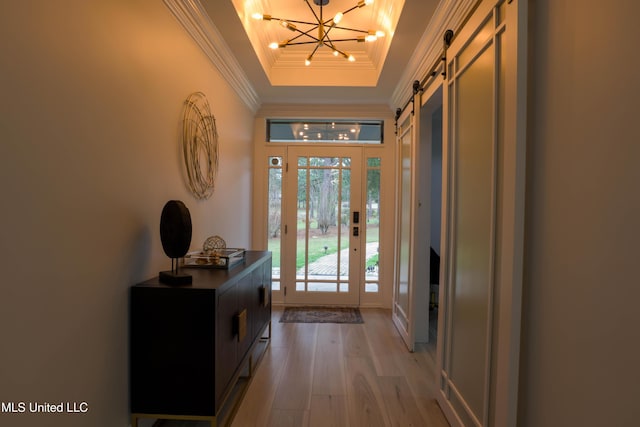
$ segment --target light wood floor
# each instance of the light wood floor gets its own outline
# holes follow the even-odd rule
[[[449,426],[435,400],[435,365],[432,348],[425,345],[412,354],[408,352],[392,323],[389,310],[361,309],[365,324],[308,324],[278,323],[283,310],[275,306],[273,310],[271,343],[259,365],[232,423],[232,427],[262,426],[267,427],[345,427],[402,426],[437,427]]]

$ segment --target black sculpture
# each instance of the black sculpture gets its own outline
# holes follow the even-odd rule
[[[160,225],[160,235],[163,248],[167,256],[171,258],[172,262],[172,267],[170,271],[161,271],[159,274],[159,280],[164,283],[174,285],[186,285],[192,283],[192,276],[187,274],[183,274],[179,272],[179,258],[184,257],[188,251],[191,242],[192,234],[192,225],[189,211],[182,201],[172,200],[166,203],[162,211]]]

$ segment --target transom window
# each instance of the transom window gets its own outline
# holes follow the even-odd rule
[[[268,119],[267,124],[267,141],[281,143],[311,143],[315,142],[322,143],[365,144],[383,144],[383,120],[367,120],[363,121],[347,120],[312,120]]]

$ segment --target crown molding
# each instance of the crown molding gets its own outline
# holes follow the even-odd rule
[[[394,91],[390,100],[390,106],[394,109],[403,105],[413,96],[413,82],[422,80],[437,62],[441,60],[443,53],[443,37],[446,30],[451,29],[457,32],[460,28],[469,14],[480,0],[445,0],[440,2],[435,11],[434,15],[415,49],[407,66]]]
[[[225,41],[207,14],[199,0],[163,0],[165,4],[221,74],[251,111],[255,113],[260,107],[261,103],[256,91]]]

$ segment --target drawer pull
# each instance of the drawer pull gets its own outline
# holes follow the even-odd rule
[[[266,286],[262,285],[259,289],[259,299],[260,303],[263,307],[267,307],[269,304],[269,294],[268,290]]]
[[[247,331],[247,310],[243,309],[240,313],[236,314],[234,318],[234,326],[235,332],[238,337],[238,342],[241,342],[245,338]]]

